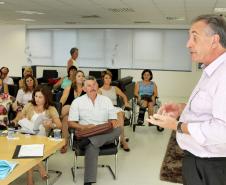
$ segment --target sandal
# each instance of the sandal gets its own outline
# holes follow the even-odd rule
[[[44,174],[46,175],[41,176],[42,180],[47,180],[49,178],[48,174]]]
[[[60,150],[61,153],[63,154],[67,152],[67,149],[68,145],[67,144],[63,146]]]
[[[125,142],[126,143],[121,143],[120,146],[124,151],[129,152],[130,150],[130,148],[129,148],[127,143]]]

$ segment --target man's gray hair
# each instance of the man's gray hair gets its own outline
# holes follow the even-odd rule
[[[85,85],[86,87],[86,81],[91,80],[95,81],[96,83],[96,78],[93,76],[89,76],[91,75],[85,77],[84,87]]]
[[[207,14],[205,15],[201,15],[196,18],[191,22],[194,23],[195,23],[199,21],[203,21],[209,26],[210,30],[207,30],[207,34],[213,35],[214,34],[218,34],[220,38],[220,43],[224,49],[225,47],[226,49],[226,23],[223,17],[223,16],[211,14]]]

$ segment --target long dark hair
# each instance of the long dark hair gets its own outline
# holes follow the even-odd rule
[[[50,107],[48,106],[53,106],[53,96],[51,91],[50,88],[44,85],[38,85],[35,89],[32,95],[32,99],[31,103],[34,105],[37,105],[35,101],[35,96],[36,92],[41,92],[43,95],[45,99],[44,109],[48,109]]]

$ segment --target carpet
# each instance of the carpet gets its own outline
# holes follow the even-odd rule
[[[172,182],[177,183],[181,183],[182,185],[182,158],[184,157],[184,153],[183,152],[179,147],[176,141],[176,133],[177,132],[173,131],[169,140],[169,141],[164,159],[162,165],[160,173],[160,180]]]

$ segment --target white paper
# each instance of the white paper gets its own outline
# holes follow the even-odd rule
[[[29,145],[22,145],[19,152],[18,157],[34,157],[43,156],[44,154],[44,144],[33,144]]]

